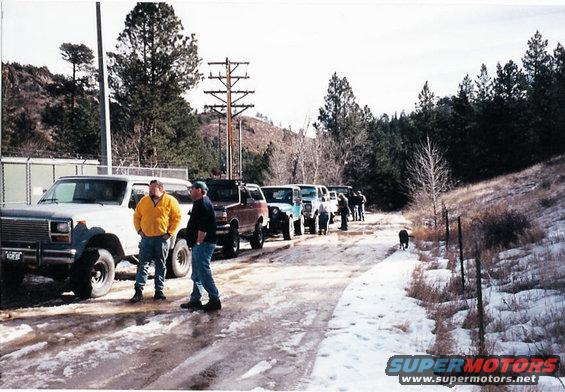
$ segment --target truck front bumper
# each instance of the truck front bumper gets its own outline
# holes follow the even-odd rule
[[[52,265],[71,264],[74,262],[76,253],[77,253],[76,249],[63,249],[61,250],[44,248],[40,242],[36,244],[27,246],[17,245],[19,246],[2,245],[0,249],[3,262],[12,263],[31,264],[39,266],[44,265]]]

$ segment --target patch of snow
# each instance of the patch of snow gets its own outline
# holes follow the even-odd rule
[[[28,334],[33,332],[32,327],[26,324],[19,325],[13,328],[9,328],[0,324],[0,345],[3,345],[7,343],[18,339]]]
[[[34,344],[15,351],[5,355],[3,357],[4,360],[13,360],[18,359],[32,352],[38,351],[46,347],[48,343],[46,342],[40,342],[35,344]]]
[[[243,379],[253,377],[270,369],[274,365],[275,365],[277,361],[276,359],[273,359],[269,361],[264,360],[258,363],[253,367],[246,372],[246,373],[239,378]]]

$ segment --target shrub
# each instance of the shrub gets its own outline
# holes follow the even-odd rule
[[[523,214],[514,210],[500,209],[490,209],[477,218],[477,222],[480,234],[486,248],[489,249],[499,247],[507,247],[518,240],[520,236],[524,234],[531,226],[529,219]]]

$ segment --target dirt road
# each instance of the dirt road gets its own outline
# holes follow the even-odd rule
[[[178,306],[187,299],[191,282],[188,278],[167,280],[166,287],[167,302],[153,302],[153,282],[146,287],[146,301],[135,305],[126,303],[133,293],[135,266],[118,266],[117,280],[108,296],[84,301],[76,300],[65,284],[46,279],[28,276],[20,293],[5,303],[8,308],[0,313],[0,388],[38,388],[171,389],[220,389],[243,390],[257,388],[284,390],[300,388],[306,382],[336,304],[342,292],[351,280],[390,254],[399,228],[395,214],[368,214],[366,222],[351,222],[350,232],[333,231],[327,236],[306,235],[289,241],[270,239],[262,250],[252,250],[246,243],[239,258],[224,261],[218,256],[212,267],[222,298],[223,310],[211,314],[186,312]]]

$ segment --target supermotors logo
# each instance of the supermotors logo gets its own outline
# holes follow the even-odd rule
[[[537,385],[540,376],[556,376],[559,369],[560,361],[559,356],[466,356],[396,355],[389,359],[385,373],[389,376],[398,376],[401,385],[436,385],[440,384],[449,386],[467,384],[485,385],[489,384],[526,385]]]

